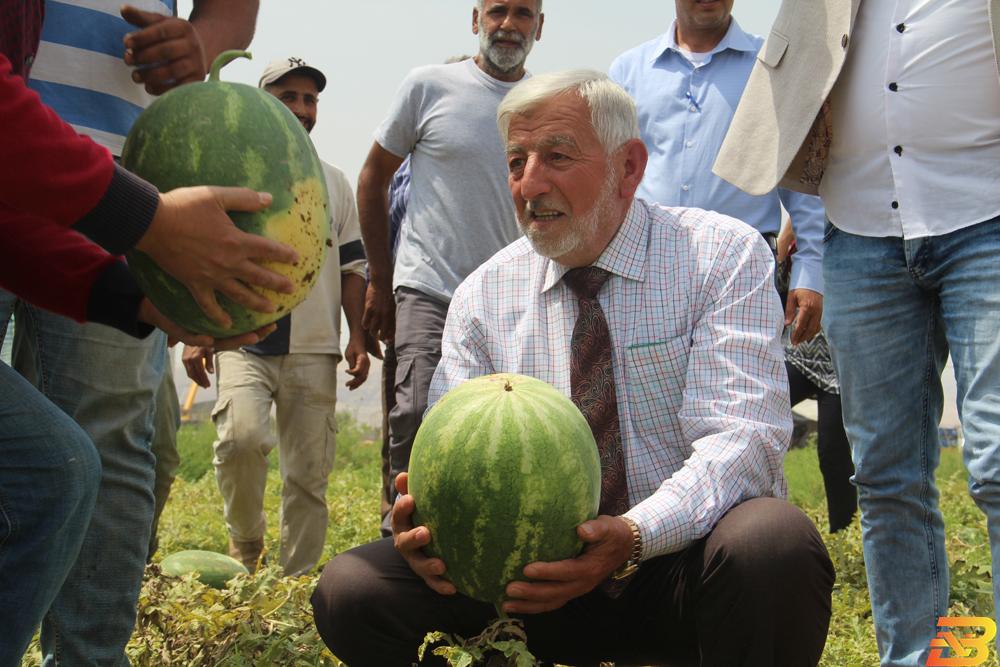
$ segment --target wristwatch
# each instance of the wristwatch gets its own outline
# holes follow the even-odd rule
[[[631,576],[638,570],[640,563],[642,551],[642,538],[637,524],[631,519],[624,516],[618,517],[627,523],[632,533],[632,547],[630,555],[628,559],[619,569],[612,573],[612,580],[622,580]]]

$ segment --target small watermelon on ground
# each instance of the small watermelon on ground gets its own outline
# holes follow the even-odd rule
[[[247,568],[238,561],[226,555],[211,551],[195,550],[188,550],[175,553],[168,556],[160,563],[161,570],[165,575],[179,577],[192,573],[197,574],[197,578],[204,584],[218,589],[224,589],[228,581],[239,574],[248,574]]]
[[[232,212],[231,217],[239,228],[295,247],[301,257],[297,265],[263,264],[291,279],[296,291],[290,295],[260,289],[278,308],[274,314],[249,310],[218,293],[219,304],[230,314],[234,326],[225,330],[206,316],[183,284],[162,270],[144,253],[134,250],[127,254],[128,262],[145,294],[164,315],[191,331],[222,337],[254,330],[283,317],[306,297],[319,275],[327,250],[329,235],[329,202],[322,166],[308,134],[291,111],[267,91],[243,84],[219,81],[219,70],[233,58],[250,54],[228,50],[214,61],[208,81],[178,86],[155,101],[138,118],[127,136],[122,155],[122,164],[164,192],[180,187],[199,185],[238,186],[271,193],[274,201],[267,209],[256,213]]]
[[[516,374],[495,374],[470,380],[449,391],[427,414],[415,438],[409,469],[409,492],[415,500],[415,524],[428,526],[432,540],[426,551],[446,562],[446,577],[466,596],[500,605],[508,582],[524,578],[523,569],[529,562],[562,560],[577,555],[583,546],[576,533],[576,526],[597,516],[600,498],[601,471],[596,442],[584,417],[571,400],[546,382]]]

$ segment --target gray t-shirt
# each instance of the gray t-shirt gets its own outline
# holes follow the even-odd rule
[[[401,157],[411,154],[412,176],[409,202],[402,229],[394,271],[394,289],[403,285],[448,302],[457,286],[484,261],[521,236],[507,182],[506,156],[496,124],[496,110],[501,100],[514,85],[491,78],[470,59],[459,63],[420,67],[410,72],[403,82],[386,119],[375,133],[375,141],[386,150]]]

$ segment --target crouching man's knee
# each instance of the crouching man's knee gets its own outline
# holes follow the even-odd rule
[[[822,653],[831,616],[832,590],[835,577],[833,566],[819,532],[806,515],[786,501],[773,498],[756,498],[738,505],[722,518],[704,544],[701,596],[707,615],[717,621],[727,618],[726,627],[740,636],[737,642],[745,642],[747,651],[766,660],[761,664],[816,665]]]

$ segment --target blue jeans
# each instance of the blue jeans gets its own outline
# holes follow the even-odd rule
[[[943,526],[934,474],[939,461],[938,427],[944,403],[940,375],[950,350],[957,381],[958,408],[965,437],[964,457],[969,473],[969,492],[987,518],[994,569],[994,599],[1000,599],[1000,481],[1000,229],[1000,217],[942,236],[909,240],[862,237],[828,226],[825,244],[824,273],[826,292],[823,320],[841,383],[844,421],[854,455],[867,574],[882,665],[903,666],[925,664],[938,617],[948,613],[949,579]]]
[[[95,448],[83,430],[5,363],[0,363],[0,601],[0,667],[17,667],[33,634],[73,566],[84,538],[97,494],[100,475],[100,462]]]
[[[10,312],[16,308],[13,362],[46,396],[85,430],[97,448],[102,470],[98,495],[90,525],[75,563],[43,620],[41,639],[45,667],[64,665],[128,665],[123,650],[133,631],[138,596],[145,565],[153,513],[154,458],[149,448],[153,432],[154,398],[165,363],[165,337],[157,332],[141,341],[99,324],[82,325],[15,300],[9,293],[1,293],[0,300],[0,336],[4,333]]]

